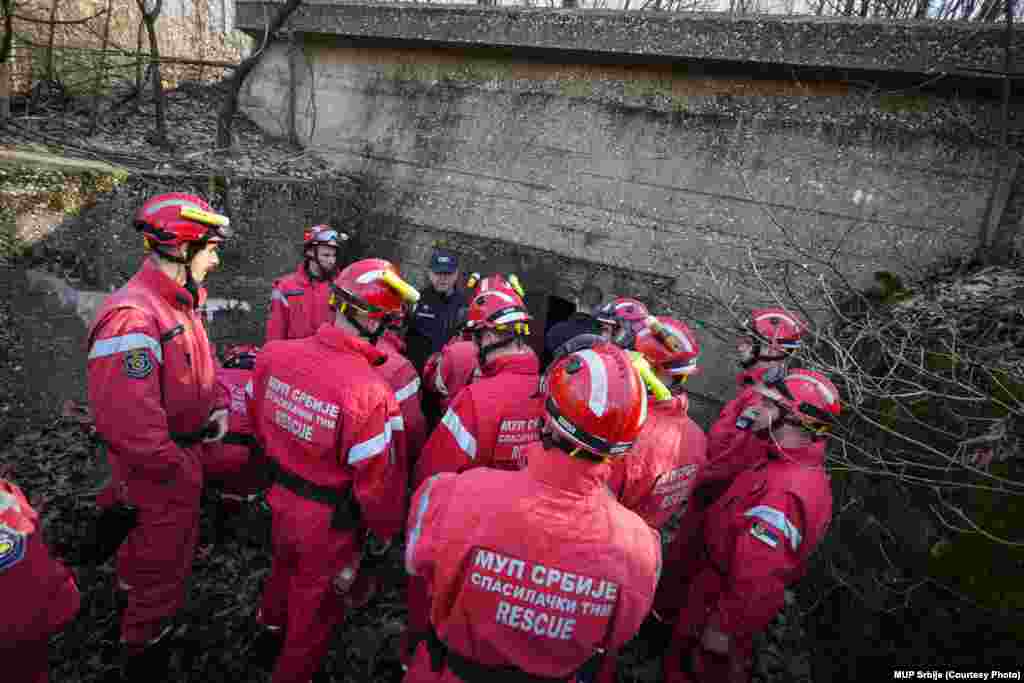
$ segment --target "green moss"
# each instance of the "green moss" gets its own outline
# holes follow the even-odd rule
[[[879,107],[883,112],[890,113],[927,113],[931,108],[930,100],[926,97],[918,95],[882,95],[879,100]]]
[[[568,80],[559,80],[559,86],[562,96],[569,98],[586,98],[593,95],[593,85],[588,79],[572,78]]]
[[[430,82],[445,81],[462,83],[466,82],[478,84],[497,81],[502,82],[511,80],[512,76],[511,66],[498,60],[478,59],[470,58],[457,65],[403,63],[388,65],[384,70],[384,77],[388,80]]]
[[[672,79],[662,78],[660,79],[645,79],[629,80],[624,82],[624,95],[628,97],[654,97],[661,96],[669,99],[673,98]]]

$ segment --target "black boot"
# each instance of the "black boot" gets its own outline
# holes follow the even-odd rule
[[[252,647],[252,662],[259,668],[266,671],[272,671],[284,643],[284,634],[282,629],[258,625],[258,631]]]

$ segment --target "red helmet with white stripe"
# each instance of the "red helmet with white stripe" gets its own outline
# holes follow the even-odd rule
[[[666,316],[651,317],[646,320],[645,325],[636,335],[635,350],[641,353],[653,367],[683,381],[700,370],[697,363],[700,354],[700,350],[696,337],[690,328],[680,321]]]
[[[556,434],[573,445],[599,457],[620,456],[631,449],[646,420],[647,414],[647,399],[645,386],[626,351],[608,342],[601,342],[591,347],[578,350],[558,359],[546,375],[544,384],[547,423]]]
[[[643,303],[636,299],[625,297],[618,297],[600,306],[594,313],[594,317],[607,331],[606,336],[610,333],[609,338],[621,347],[628,349],[634,349],[636,334],[645,327],[646,321],[650,314],[647,308]]]
[[[209,204],[198,196],[184,193],[168,193],[155,196],[146,201],[137,211],[134,218],[134,227],[141,232],[152,245],[175,249],[187,243],[198,242],[219,242],[230,236],[229,219],[225,216],[213,212]]]
[[[473,273],[466,285],[471,289],[475,289],[475,294],[480,294],[490,291],[497,290],[516,295],[521,299],[525,300],[525,292],[518,278],[514,273],[507,276],[500,274],[493,274],[482,279],[481,280],[478,273]]]
[[[512,289],[490,289],[474,296],[469,307],[465,329],[473,333],[490,330],[524,336],[529,334],[529,323],[532,319],[521,298]]]
[[[783,360],[801,347],[802,339],[807,330],[807,325],[798,315],[780,307],[772,307],[753,310],[748,318],[741,325],[743,332],[749,335],[752,343],[750,352],[741,357],[741,366],[748,367],[760,360]]]
[[[776,402],[784,411],[782,420],[786,420],[788,416],[806,430],[819,436],[830,431],[841,410],[838,390],[826,376],[815,371],[801,368],[793,369],[786,373],[780,368],[774,368],[762,377],[763,385],[755,390]]]

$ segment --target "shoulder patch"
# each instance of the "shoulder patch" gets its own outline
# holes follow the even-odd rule
[[[17,532],[4,524],[0,524],[0,572],[7,570],[22,560],[25,554],[27,543],[27,536]]]
[[[123,366],[125,375],[134,379],[143,379],[151,374],[154,368],[152,361],[146,351],[141,349],[136,349],[125,352],[123,358]]]
[[[752,536],[763,542],[773,548],[778,547],[779,540],[774,531],[761,521],[756,521],[752,526],[750,532]]]

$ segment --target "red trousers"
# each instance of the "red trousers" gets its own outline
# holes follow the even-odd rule
[[[753,640],[751,634],[733,634],[729,655],[721,655],[705,650],[701,644],[701,638],[710,616],[715,610],[724,580],[716,568],[705,562],[696,567],[686,593],[688,598],[685,605],[681,607],[670,644],[663,661],[664,683],[746,683],[750,678],[751,658]]]
[[[48,638],[32,643],[19,642],[16,649],[0,648],[0,656],[3,660],[5,669],[4,680],[13,683],[48,683]]]
[[[117,559],[118,585],[128,599],[121,623],[121,639],[126,645],[139,647],[159,634],[168,619],[172,617],[184,606],[187,586],[197,541],[202,479],[201,467],[197,459],[190,458],[188,465],[177,472],[176,476],[166,481],[139,479],[126,481],[121,495],[139,508],[138,524],[119,549]]]
[[[308,683],[318,669],[327,650],[333,629],[344,619],[348,587],[340,591],[334,579],[348,566],[358,571],[362,538],[354,531],[338,531],[330,528],[331,509],[325,505],[306,500],[279,485],[274,485],[267,498],[272,511],[272,569],[263,587],[260,619],[265,625],[281,627],[284,632],[284,643],[272,677],[273,683]]]
[[[400,650],[400,660],[403,665],[408,666],[411,662],[415,649],[413,640],[425,638],[429,630],[430,601],[427,583],[424,579],[418,576],[408,576],[406,592],[408,614],[406,631],[403,635]]]

